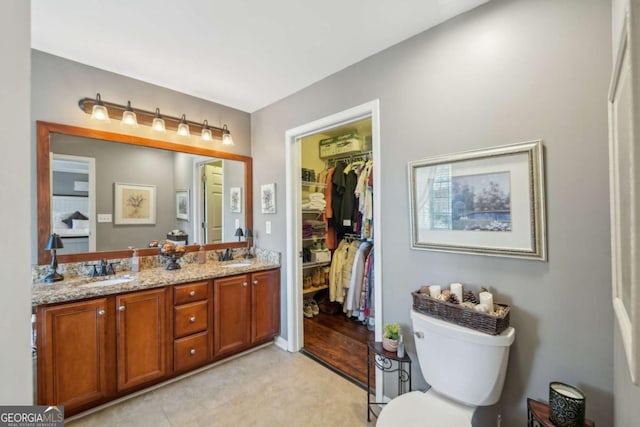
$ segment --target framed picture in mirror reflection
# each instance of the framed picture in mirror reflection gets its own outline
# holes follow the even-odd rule
[[[156,224],[156,185],[117,183],[114,184],[114,224],[119,225],[144,224]]]
[[[241,187],[230,187],[230,211],[233,213],[238,213],[242,212],[242,208]]]
[[[176,218],[187,221],[189,220],[189,190],[176,190]]]

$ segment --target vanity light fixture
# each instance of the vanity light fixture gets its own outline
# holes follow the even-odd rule
[[[136,113],[132,110],[130,101],[127,101],[127,106],[124,112],[123,111],[122,122],[124,124],[137,128],[138,126],[137,120]]]
[[[200,122],[188,121],[183,113],[181,118],[164,115],[160,115],[160,111],[157,107],[154,112],[133,107],[129,100],[126,105],[118,104],[102,100],[99,92],[95,98],[83,98],[79,100],[79,106],[81,110],[95,118],[102,120],[116,119],[133,126],[140,124],[147,126],[151,126],[154,130],[161,132],[168,130],[176,131],[182,136],[188,136],[192,133],[199,134],[204,141],[210,141],[214,138],[222,139],[222,144],[229,146],[234,145],[232,137],[227,125],[225,123],[222,127],[210,126],[207,120]]]
[[[223,145],[227,145],[229,146],[234,145],[233,138],[232,140],[231,134],[226,124],[224,124],[222,130],[222,141]]]
[[[102,102],[100,93],[97,93],[96,97],[95,102],[92,108],[91,118],[94,119],[104,121],[110,121],[108,111]]]
[[[189,126],[187,123],[185,114],[182,114],[182,115],[177,131],[178,135],[183,136],[188,136],[190,135]]]
[[[166,129],[164,119],[161,117],[159,108],[156,108],[155,114],[152,123],[152,129],[153,129],[159,132],[165,132]]]
[[[209,130],[208,121],[204,119],[202,126],[201,138],[205,141],[211,141],[212,139],[212,134],[210,128]]]

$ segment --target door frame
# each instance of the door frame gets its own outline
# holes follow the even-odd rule
[[[380,123],[379,100],[377,99],[286,131],[285,135],[286,153],[286,212],[288,220],[286,222],[286,262],[289,267],[286,272],[287,294],[287,351],[298,352],[303,346],[303,326],[302,259],[300,255],[302,250],[301,235],[301,173],[301,138],[369,117],[372,121],[372,152],[375,169],[376,189],[373,204],[375,220],[373,226],[375,241],[374,274],[375,336],[376,341],[382,341],[382,246],[381,214],[382,198],[380,182],[382,177],[380,151]]]

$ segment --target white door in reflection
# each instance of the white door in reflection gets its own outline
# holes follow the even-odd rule
[[[223,176],[222,161],[218,160],[204,165],[204,173],[205,181],[203,186],[205,198],[203,217],[206,218],[205,235],[205,241],[208,243],[218,243],[222,242],[222,225],[223,181]]]

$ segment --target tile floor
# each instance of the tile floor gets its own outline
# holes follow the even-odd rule
[[[137,427],[150,426],[227,426],[234,427],[257,426],[373,426],[376,422],[366,423],[366,394],[364,390],[303,355],[284,351],[271,345],[200,373],[68,423],[69,427],[94,426],[133,426]]]

